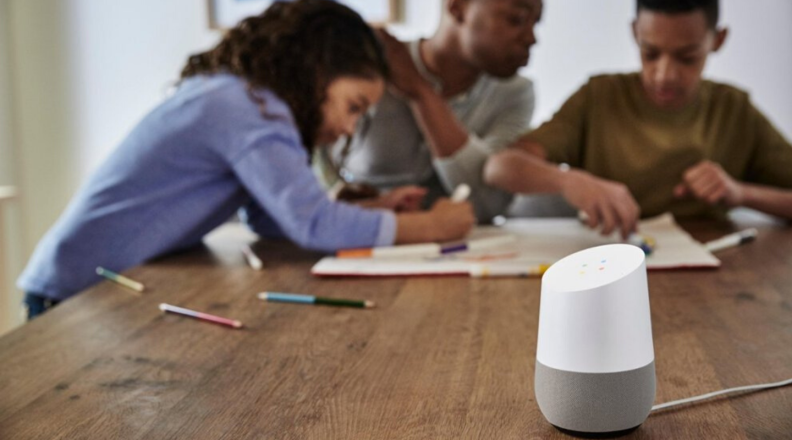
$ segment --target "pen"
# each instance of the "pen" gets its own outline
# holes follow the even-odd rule
[[[707,250],[711,252],[716,252],[731,247],[737,246],[751,241],[755,239],[758,233],[758,230],[754,228],[750,228],[727,235],[718,239],[708,242],[704,245]]]
[[[244,255],[246,260],[251,267],[255,270],[262,270],[263,266],[263,263],[253,251],[250,246],[246,244],[242,248],[242,252]]]
[[[143,292],[145,288],[143,284],[104,268],[100,266],[96,268],[96,273],[101,276],[138,292]]]
[[[164,303],[159,304],[160,311],[168,312],[210,322],[235,328],[240,328],[244,325],[239,321],[225,318],[205,313],[199,312],[176,306]]]
[[[321,297],[311,295],[269,292],[262,292],[257,295],[259,299],[266,301],[279,302],[309,304],[336,306],[362,308],[371,308],[375,307],[374,302],[366,300],[358,300],[340,299]]]

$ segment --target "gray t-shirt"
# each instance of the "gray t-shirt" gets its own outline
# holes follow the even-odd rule
[[[360,127],[352,140],[345,158],[343,152],[346,141],[342,140],[330,149],[330,155],[335,163],[341,165],[341,173],[347,181],[368,183],[381,189],[389,189],[397,186],[415,184],[428,187],[427,203],[432,203],[436,198],[449,195],[458,184],[465,183],[472,187],[470,200],[474,206],[478,219],[483,221],[504,213],[512,198],[510,194],[485,185],[483,181],[482,170],[488,156],[503,149],[529,128],[534,106],[533,83],[528,79],[517,75],[507,79],[500,79],[483,74],[469,91],[446,100],[454,114],[470,134],[467,143],[451,157],[433,158],[407,101],[387,91],[372,114],[361,120]],[[419,71],[440,91],[441,82],[427,70],[419,54],[419,40],[407,45]]]

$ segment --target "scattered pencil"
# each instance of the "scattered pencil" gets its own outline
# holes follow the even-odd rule
[[[248,263],[253,269],[258,271],[263,269],[263,263],[254,252],[249,245],[245,244],[242,248],[242,251]]]
[[[239,321],[225,318],[205,313],[199,312],[176,306],[170,305],[162,302],[159,306],[160,310],[164,312],[168,312],[201,320],[240,329],[244,325]]]
[[[366,300],[358,300],[340,299],[312,296],[313,295],[296,294],[269,292],[262,292],[257,295],[259,299],[266,301],[294,303],[323,305],[360,308],[374,308],[376,303]]]
[[[101,276],[107,279],[134,290],[138,292],[142,292],[145,290],[145,286],[141,283],[109,270],[102,267],[96,267],[96,273]]]

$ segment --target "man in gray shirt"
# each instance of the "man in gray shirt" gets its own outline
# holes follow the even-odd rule
[[[445,0],[439,29],[431,38],[404,44],[384,31],[380,32],[392,70],[391,86],[373,113],[363,121],[350,142],[342,142],[332,148],[330,155],[342,178],[348,182],[369,184],[380,189],[390,189],[405,185],[420,185],[428,188],[427,203],[451,193],[458,184],[467,183],[472,189],[470,200],[474,205],[478,219],[484,221],[505,212],[511,200],[511,194],[484,185],[481,171],[488,156],[504,148],[528,129],[534,106],[533,87],[531,81],[516,74],[528,62],[530,49],[536,42],[534,27],[541,17],[542,0]]]

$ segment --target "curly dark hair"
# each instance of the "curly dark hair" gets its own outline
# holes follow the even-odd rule
[[[201,74],[227,72],[238,76],[247,81],[251,98],[261,106],[263,116],[267,117],[263,100],[252,91],[256,88],[268,88],[286,102],[292,112],[301,135],[303,144],[309,151],[313,149],[318,130],[322,123],[321,106],[325,99],[327,86],[339,76],[351,76],[371,79],[388,77],[388,67],[383,50],[373,31],[358,14],[346,6],[330,0],[298,0],[293,2],[276,2],[259,15],[247,18],[228,31],[218,45],[211,50],[191,56],[180,74],[182,79]]]

